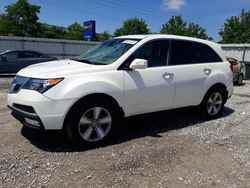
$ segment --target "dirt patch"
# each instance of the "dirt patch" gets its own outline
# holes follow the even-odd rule
[[[221,117],[211,121],[202,121],[193,111],[186,109],[159,113],[127,119],[125,124],[111,140],[98,148],[89,149],[72,146],[61,132],[41,132],[23,128],[20,123],[11,117],[10,112],[6,105],[6,88],[0,91],[0,157],[0,187],[127,187],[198,187],[250,187],[250,102],[249,98],[250,82],[246,80],[246,84],[240,87],[235,87],[234,94],[228,101]]]

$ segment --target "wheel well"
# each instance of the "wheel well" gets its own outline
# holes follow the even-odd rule
[[[237,77],[239,77],[241,75],[244,77],[243,73],[241,72],[240,72]]]
[[[215,89],[220,89],[218,90],[222,91],[223,97],[222,95],[223,99],[223,103],[227,103],[226,102],[228,98],[228,92],[225,85],[220,83],[216,84],[210,87],[206,93],[206,94],[212,90]]]
[[[113,107],[117,107],[117,108],[120,112],[121,117],[124,117],[124,113],[123,109],[114,98],[109,95],[101,93],[94,93],[96,94],[92,94],[85,96],[77,101],[69,110],[67,113],[67,114],[64,120],[63,128],[65,127],[65,123],[66,123],[68,118],[69,118],[71,113],[85,101],[89,100],[98,99],[96,98],[101,99],[107,101],[109,101],[111,105],[112,104],[115,106]]]

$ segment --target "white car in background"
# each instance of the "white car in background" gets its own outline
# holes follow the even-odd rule
[[[231,57],[227,57],[228,62],[231,64],[231,68],[233,73],[233,82],[235,85],[239,85],[239,86],[243,84],[243,81],[246,77],[246,70],[245,63],[241,62],[236,59]]]
[[[115,127],[119,127],[119,123],[122,118],[135,115],[190,106],[198,106],[201,113],[209,119],[218,117],[223,109],[224,105],[233,92],[233,76],[229,63],[223,54],[220,45],[213,42],[187,37],[168,35],[132,35],[119,37],[109,40],[73,59],[49,62],[31,66],[20,71],[15,78],[8,94],[8,106],[12,111],[12,115],[25,125],[31,127],[48,130],[57,130],[64,129],[69,137],[73,140],[83,144],[97,144],[110,136]]]

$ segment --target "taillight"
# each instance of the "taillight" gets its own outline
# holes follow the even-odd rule
[[[230,64],[230,68],[233,73],[234,71],[233,66],[234,65]]]

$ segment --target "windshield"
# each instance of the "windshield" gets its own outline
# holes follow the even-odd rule
[[[113,39],[106,41],[95,47],[89,50],[73,59],[74,60],[86,63],[100,65],[107,65],[112,63],[120,57],[126,52],[134,45],[140,40],[136,39],[126,39],[122,38],[124,39]]]

